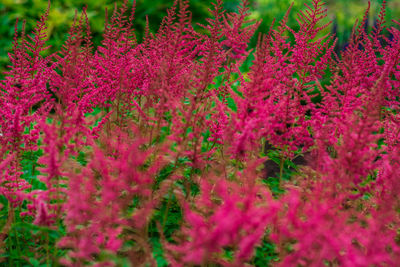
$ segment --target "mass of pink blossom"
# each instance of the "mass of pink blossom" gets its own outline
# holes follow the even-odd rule
[[[193,25],[188,0],[174,0],[155,34],[147,25],[143,38],[138,38],[134,28],[135,6],[126,1],[110,12],[105,24],[103,40],[98,47],[92,43],[90,27],[86,9],[76,15],[65,44],[57,53],[48,54],[46,23],[50,7],[43,14],[30,35],[16,26],[9,68],[0,84],[0,193],[9,201],[9,224],[16,212],[27,222],[44,227],[55,228],[62,223],[66,232],[55,245],[67,251],[59,260],[59,264],[70,266],[119,266],[110,259],[124,256],[135,266],[156,266],[152,233],[156,231],[165,259],[170,266],[253,266],[257,248],[266,240],[274,246],[278,259],[270,264],[281,266],[396,266],[400,259],[400,21],[386,21],[386,4],[384,0],[374,28],[366,27],[369,9],[355,26],[346,49],[335,51],[336,37],[330,33],[325,4],[319,0],[310,0],[300,13],[292,15],[290,6],[282,21],[275,21],[268,31],[259,35],[256,48],[248,47],[260,23],[250,20],[249,2],[244,0],[235,13],[225,12],[222,0],[216,0],[210,7],[210,16],[204,24]],[[23,176],[25,154],[42,151],[32,171],[41,173],[32,179],[44,185],[40,189]],[[277,170],[272,177],[268,177],[268,164],[274,158]],[[305,162],[294,169],[286,166],[301,157]],[[169,222],[172,215],[181,214],[172,229]],[[295,29],[288,26],[288,20],[296,18],[298,23]],[[281,191],[275,192],[266,181],[274,181]],[[249,71],[242,68],[246,61],[251,62]],[[83,155],[86,163],[76,160]]]

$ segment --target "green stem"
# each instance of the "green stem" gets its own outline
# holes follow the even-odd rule
[[[13,263],[13,261],[11,256],[13,253],[12,254],[13,248],[12,243],[10,238],[8,244],[9,246],[9,263],[10,265],[8,266],[14,266]],[[13,210],[11,206],[10,201],[8,201],[8,216],[9,216],[8,220],[12,220],[12,218],[9,218],[12,216],[13,212]]]
[[[46,230],[46,236],[45,234],[46,240],[46,265],[50,267],[51,266],[50,261],[50,249],[49,238],[49,234]]]
[[[18,258],[22,258],[23,255],[22,255],[19,243],[18,237],[18,233],[15,227],[14,226],[14,231],[16,243],[16,246],[18,254]],[[18,262],[17,266],[20,266],[20,262]]]
[[[169,190],[168,194],[168,198],[166,208],[163,215],[162,228],[163,232],[164,230],[167,219],[169,209],[171,205],[172,193],[173,185],[172,185]]]
[[[281,183],[283,178],[283,173],[284,163],[285,159],[283,155],[280,160],[280,168],[279,183],[279,187],[281,187]]]

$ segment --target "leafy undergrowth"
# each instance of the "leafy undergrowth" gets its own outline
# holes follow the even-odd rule
[[[297,16],[298,26],[295,30],[287,26],[290,16],[290,6],[285,17],[259,38],[255,51],[249,51],[247,46],[260,22],[249,21],[248,1],[243,1],[236,13],[224,12],[222,0],[217,0],[210,8],[211,17],[196,32],[192,26],[188,1],[175,1],[155,34],[147,27],[142,41],[137,40],[133,25],[135,6],[130,7],[127,0],[106,21],[102,45],[93,47],[86,10],[76,17],[64,46],[58,53],[45,57],[47,10],[38,22],[34,32],[28,35],[15,29],[14,49],[10,56],[10,68],[0,86],[0,264],[6,266],[199,266],[394,266],[400,261],[399,226],[400,119],[399,115],[400,71],[400,23],[394,21],[395,27],[385,28],[385,1],[372,30],[367,27],[368,9],[354,29],[347,48],[339,54],[335,54],[335,37],[327,32],[326,11],[321,0],[312,0]]]

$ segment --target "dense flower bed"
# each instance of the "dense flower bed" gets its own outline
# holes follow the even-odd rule
[[[248,265],[319,266],[394,266],[399,262],[400,124],[399,106],[400,80],[400,22],[393,21],[396,27],[385,28],[385,1],[373,29],[369,32],[365,25],[369,10],[355,27],[347,48],[338,54],[334,50],[336,36],[319,34],[330,24],[324,23],[327,13],[321,0],[313,0],[297,15],[298,29],[287,27],[290,11],[266,33],[260,36],[251,60],[247,46],[260,22],[248,21],[248,2],[244,0],[237,13],[224,12],[221,0],[217,0],[210,9],[212,15],[200,31],[193,30],[188,1],[176,0],[155,35],[146,29],[144,40],[138,42],[132,25],[136,8],[126,2],[115,10],[106,22],[102,45],[96,48],[92,44],[86,10],[76,17],[67,41],[59,52],[45,57],[47,9],[30,36],[15,29],[14,49],[10,56],[11,65],[0,85],[0,179],[1,205],[0,261],[11,266],[47,264],[113,266],[244,266]],[[248,73],[242,66],[250,59],[252,64]]]

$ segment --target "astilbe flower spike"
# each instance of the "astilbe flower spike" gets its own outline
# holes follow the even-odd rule
[[[244,99],[239,99],[239,112],[235,113],[237,117],[235,128],[237,132],[237,140],[242,140],[237,145],[243,146],[249,144],[251,149],[263,137],[276,148],[281,150],[284,157],[293,157],[293,153],[300,148],[305,152],[313,143],[312,136],[309,128],[312,126],[309,116],[318,116],[315,105],[312,101],[314,86],[314,82],[319,80],[327,67],[333,51],[332,37],[327,36],[314,40],[318,33],[325,29],[329,24],[318,25],[326,16],[326,12],[321,1],[313,1],[313,5],[307,7],[307,12],[299,14],[299,22],[300,30],[296,32],[286,26],[290,8],[277,30],[273,30],[266,36],[260,38],[255,55],[255,60],[249,75],[249,81],[244,83],[242,91],[245,97]],[[295,42],[294,46],[287,42],[286,31],[294,35]],[[236,149],[236,153],[243,153]]]
[[[202,194],[195,199],[193,208],[184,202],[182,203],[186,224],[183,229],[183,233],[187,240],[177,240],[179,245],[165,244],[169,251],[169,259],[175,266],[183,266],[187,264],[204,264],[216,262],[225,266],[241,266],[250,259],[255,247],[260,241],[264,234],[267,225],[274,216],[278,206],[272,199],[271,195],[260,185],[255,183],[255,168],[261,161],[255,161],[237,178],[237,182],[231,182],[222,177],[202,177],[201,188]],[[226,248],[234,250],[234,258],[232,262],[219,258]]]
[[[151,213],[159,200],[152,197],[152,178],[158,172],[163,163],[161,158],[156,155],[154,150],[142,151],[141,147],[146,140],[137,136],[134,140],[128,139],[125,133],[121,132],[112,140],[101,140],[106,143],[106,149],[95,148],[92,159],[80,174],[70,174],[69,189],[67,193],[68,197],[65,205],[67,232],[67,236],[60,241],[60,246],[73,249],[64,263],[68,265],[90,261],[103,250],[107,250],[116,253],[120,250],[123,242],[130,238],[139,243],[145,239],[138,234],[129,233],[146,227]],[[133,198],[139,198],[141,204],[131,209]],[[153,164],[144,170],[140,171],[150,160]],[[102,209],[101,215],[97,212]],[[135,135],[139,133],[134,130]],[[156,158],[151,159],[155,154]]]

